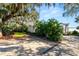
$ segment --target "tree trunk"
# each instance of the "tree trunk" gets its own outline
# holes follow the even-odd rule
[[[5,13],[3,18],[2,19],[2,26],[4,25],[6,21],[13,17],[15,17],[14,14],[16,14],[19,9],[22,8],[22,4],[17,4],[17,7],[16,4],[14,4],[14,6],[15,10],[11,11],[11,13],[10,14],[6,13]],[[2,36],[6,36],[6,32],[5,34],[4,29],[3,27],[1,28],[2,32]],[[18,16],[18,15],[17,14],[17,16]]]
[[[2,36],[6,36],[6,33],[4,31],[4,27],[3,26],[7,20],[9,20],[12,16],[12,14],[7,15],[7,12],[2,19],[2,23],[1,21],[2,26],[1,30],[2,32]]]
[[[5,29],[3,27],[1,28],[2,32],[2,36],[6,36],[6,35],[3,29]],[[4,25],[5,21],[5,17],[3,17],[2,20],[2,27]]]
[[[0,39],[2,36],[2,32],[0,28]]]
[[[2,19],[0,19],[0,39],[2,36]]]

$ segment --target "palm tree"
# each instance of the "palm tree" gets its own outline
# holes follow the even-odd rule
[[[64,3],[64,7],[65,13],[64,11],[64,16],[68,16],[71,15],[69,16],[74,16],[78,14],[79,10],[79,3]]]
[[[65,3],[64,6],[65,13],[64,11],[63,16],[75,16],[76,18],[75,17],[76,21],[75,22],[79,23],[79,14],[78,16],[79,8],[79,3]],[[79,26],[77,26],[77,29],[79,29]]]

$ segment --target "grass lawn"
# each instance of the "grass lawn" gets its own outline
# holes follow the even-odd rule
[[[20,38],[25,36],[26,34],[22,32],[14,32],[14,33],[13,37]]]

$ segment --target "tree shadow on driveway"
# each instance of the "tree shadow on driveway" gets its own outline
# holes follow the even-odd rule
[[[15,49],[16,49],[15,54],[18,56],[36,56],[40,55],[41,56],[46,56],[44,55],[48,56],[52,56],[50,55],[55,56],[66,56],[64,55],[72,56],[76,56],[76,55],[70,47],[71,46],[67,46],[63,44],[50,41],[49,41],[44,38],[40,38],[35,36],[30,36],[30,35],[24,38],[23,39],[24,39],[26,40],[22,40],[22,38],[21,39],[15,40],[19,43],[25,44],[23,45],[15,47],[9,47],[4,49],[0,48],[1,53],[2,52],[6,52],[11,51]],[[8,45],[4,43],[2,43],[5,45]],[[32,50],[36,49],[35,50],[35,51]],[[23,46],[25,45],[26,47]],[[30,48],[29,46],[30,44]],[[28,46],[27,47],[27,45],[28,45]],[[62,46],[63,45],[65,46]]]

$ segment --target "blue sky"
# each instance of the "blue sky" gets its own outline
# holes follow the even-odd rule
[[[40,20],[46,20],[52,18],[54,18],[58,20],[59,22],[64,23],[69,23],[69,27],[75,27],[79,25],[79,23],[78,25],[75,21],[75,18],[70,16],[63,17],[62,14],[64,12],[63,7],[63,5],[61,5],[54,7],[52,6],[48,8],[49,7],[43,6],[40,8],[40,15],[39,13],[40,17]]]

